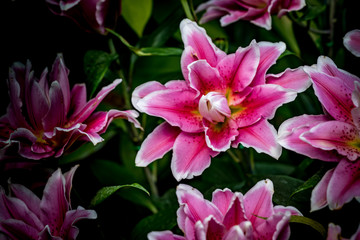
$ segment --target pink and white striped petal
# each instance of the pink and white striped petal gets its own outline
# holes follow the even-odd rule
[[[354,125],[343,122],[337,121],[328,121],[326,122],[320,123],[313,127],[308,131],[301,134],[300,139],[317,148],[328,151],[331,150],[336,150],[340,154],[347,157],[348,159],[353,161],[357,159],[360,155],[360,139],[358,129]]]
[[[171,163],[171,168],[174,178],[179,181],[186,178],[190,179],[201,174],[206,168],[210,166],[211,158],[215,156],[220,152],[216,152],[207,146],[204,133],[191,133],[181,132],[175,141],[173,148],[173,157]],[[186,151],[183,150],[186,149]]]
[[[329,118],[324,115],[304,115],[300,116],[294,117],[283,122],[280,126],[278,132],[278,143],[285,148],[304,155],[314,159],[318,159],[324,161],[339,161],[343,158],[335,151],[330,151],[321,149],[313,146],[300,138],[301,134],[308,132],[310,129],[318,124],[323,123],[329,121]]]
[[[223,152],[229,149],[231,145],[231,143],[235,140],[239,133],[237,129],[238,129],[238,127],[235,121],[229,118],[228,118],[224,121],[226,122],[212,123],[204,119],[205,135],[206,142],[208,147],[215,151],[219,152]]]
[[[173,234],[171,231],[167,230],[168,231],[155,231],[151,232],[147,235],[148,239],[149,240],[186,240],[185,237],[184,237],[177,235]]]
[[[283,88],[292,90],[297,92],[298,93],[303,92],[310,87],[311,83],[311,81],[309,77],[303,69],[303,67],[298,67],[300,68],[292,69],[287,68],[284,72],[277,74],[270,74],[266,75],[266,82],[270,84],[274,84],[282,86]]]
[[[282,151],[281,146],[277,143],[276,138],[277,134],[275,129],[266,119],[262,119],[250,126],[238,129],[239,134],[238,135],[234,142],[233,140],[232,146],[235,147],[240,143],[246,147],[251,147],[255,149],[259,153],[265,153],[277,159],[280,157]]]
[[[232,201],[233,201],[234,193],[229,189],[227,188],[223,190],[218,189],[213,192],[212,197],[212,201],[217,207],[224,216],[228,210],[229,206],[230,206]],[[238,196],[242,198],[244,197],[242,196]],[[239,194],[243,195],[240,193],[239,193]]]
[[[157,159],[161,158],[168,152],[173,148],[176,139],[181,131],[179,128],[170,126],[168,123],[164,122],[154,129],[152,133],[149,134],[142,144],[141,147],[136,156],[135,162],[136,166],[142,167],[146,166]]]
[[[320,181],[314,188],[312,192],[310,200],[311,204],[311,211],[316,211],[321,209],[327,206],[328,205],[327,196],[328,186],[331,179],[333,175],[335,169],[332,169],[327,171]]]

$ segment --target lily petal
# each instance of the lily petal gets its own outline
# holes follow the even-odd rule
[[[291,216],[291,212],[286,212],[284,213],[279,213],[271,215],[268,219],[259,226],[256,229],[256,233],[258,234],[258,238],[261,239],[273,239],[286,240],[290,238],[290,234],[289,221]]]
[[[346,159],[342,159],[336,167],[332,175],[328,185],[327,192],[327,201],[330,209],[332,210],[336,209],[340,209],[344,204],[350,202],[354,198],[360,196],[360,160],[356,160],[355,162],[349,161]]]
[[[11,184],[10,187],[11,191],[11,195],[23,201],[29,209],[30,210],[34,213],[35,213],[37,217],[40,217],[40,209],[39,211],[40,200],[34,193],[24,186],[19,184]]]
[[[259,153],[264,153],[268,154],[276,159],[280,157],[282,151],[281,146],[277,143],[276,138],[277,133],[274,127],[265,119],[261,119],[256,123],[248,127],[240,128],[238,130],[239,133],[234,142],[233,140],[232,146],[235,147],[240,143],[246,147],[252,147]]]
[[[131,101],[133,106],[140,111],[143,112],[143,110],[141,109],[139,109],[139,107],[137,103],[143,98],[149,94],[156,91],[161,90],[165,90],[166,88],[165,86],[160,83],[156,81],[149,81],[135,88],[132,94],[132,96]]]
[[[353,54],[357,57],[360,57],[360,31],[359,29],[355,29],[355,30],[350,31],[347,33],[345,35],[343,39],[343,43],[346,48],[347,49]]]
[[[303,69],[303,67],[300,67],[296,69],[287,69],[283,72],[278,74],[270,74],[266,75],[266,82],[270,84],[276,84],[282,86],[283,88],[292,90],[297,92],[298,93],[303,92],[310,87],[311,83],[311,81],[309,77]]]
[[[224,216],[228,210],[229,206],[230,206],[233,199],[234,194],[231,190],[226,188],[227,189],[222,190],[218,189],[213,192],[212,197],[212,201],[217,207]],[[239,197],[242,198],[243,196]],[[241,194],[240,192],[239,194]]]
[[[311,211],[315,211],[323,208],[328,205],[327,198],[327,192],[328,186],[334,172],[334,169],[330,169],[332,170],[327,171],[320,181],[314,188],[312,192],[310,202],[311,200]]]
[[[7,239],[29,239],[30,237],[33,239],[37,239],[38,237],[38,231],[33,227],[27,224],[20,220],[14,219],[6,219],[8,220],[1,221],[0,224],[0,232],[4,232],[9,238],[4,238]],[[1,238],[3,236],[1,235],[0,235]]]
[[[210,149],[206,144],[205,137],[203,133],[191,133],[181,132],[175,141],[173,148],[173,157],[171,163],[171,169],[174,176],[178,181],[185,178],[190,179],[201,174],[206,168],[210,166],[211,158],[217,155],[219,153]],[[185,148],[188,151],[184,151]]]
[[[283,122],[280,126],[278,132],[278,143],[285,148],[304,155],[314,159],[318,159],[324,161],[339,161],[343,157],[335,151],[330,151],[317,148],[303,140],[300,137],[302,134],[307,132],[313,127],[320,123],[324,123],[330,120],[324,115],[303,115],[301,116],[294,117]]]
[[[172,149],[175,141],[178,135],[179,135],[181,131],[178,127],[173,127],[165,122],[154,129],[152,133],[151,132],[143,142],[136,156],[135,162],[136,166],[142,167],[146,166],[157,159],[161,158],[168,152]]]
[[[245,214],[245,211],[243,203],[243,198],[242,194],[240,195],[239,195],[235,193],[235,195],[231,204],[225,216],[224,215],[223,223],[226,228],[228,230],[235,225],[239,225],[243,222],[248,220]]]
[[[68,118],[71,118],[73,114],[74,116],[78,114],[81,109],[86,105],[87,95],[86,90],[86,86],[83,82],[82,84],[75,84],[72,89],[71,92],[71,102],[68,115]],[[70,116],[69,114],[70,112]]]
[[[357,129],[354,125],[343,122],[337,121],[328,121],[326,122],[320,123],[313,127],[308,131],[301,134],[300,139],[317,148],[328,151],[329,150],[336,150],[340,154],[346,157],[351,160],[356,160],[360,155],[360,146],[359,148],[360,141],[359,134]]]
[[[191,63],[198,60],[203,59],[207,61],[211,67],[215,67],[222,58],[226,56],[226,53],[221,50],[213,43],[211,39],[206,33],[204,29],[200,27],[194,22],[188,19],[183,19],[180,24],[180,29],[182,38],[184,45],[184,51],[181,58],[181,66],[184,78],[188,81],[188,71],[187,66]]]
[[[198,112],[198,100],[195,99],[196,91],[190,88],[186,90],[184,89],[169,89],[158,91],[153,92],[148,95],[137,102],[138,109],[140,109],[150,115],[164,118],[170,125],[180,127],[183,131],[190,132],[199,132],[203,130],[202,121],[202,116]]]
[[[53,81],[51,85],[49,93],[50,101],[50,108],[47,115],[44,118],[43,122],[44,130],[47,131],[51,131],[57,126],[63,126],[66,120],[66,116],[63,93],[60,85],[58,81]]]
[[[185,240],[185,238],[181,236],[173,234],[171,231],[167,230],[168,231],[156,231],[150,232],[147,236],[148,239],[151,240]]]
[[[223,152],[229,149],[232,143],[238,135],[239,133],[237,129],[238,127],[236,123],[236,122],[229,118],[222,122],[216,123],[212,123],[204,119],[205,135],[206,142],[208,147],[210,147],[213,151],[222,152]]]

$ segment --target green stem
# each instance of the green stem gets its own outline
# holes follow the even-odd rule
[[[150,167],[145,167],[144,169],[146,177],[148,181],[150,187],[151,195],[158,197],[159,195],[158,190],[156,184],[156,174],[153,174],[156,173],[156,170],[152,173],[149,168]],[[155,162],[154,164],[156,164]],[[154,167],[156,168],[156,166]]]

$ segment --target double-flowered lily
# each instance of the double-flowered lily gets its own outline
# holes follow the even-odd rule
[[[233,192],[228,189],[222,190],[218,189],[213,192],[211,201],[204,199],[203,195],[196,189],[184,184],[180,184],[177,188],[176,193],[180,207],[177,212],[177,220],[179,228],[182,230],[185,236],[174,235],[171,231],[154,232],[148,233],[148,239],[153,240],[178,239],[189,240],[204,240],[208,239],[231,240],[237,239],[242,240],[250,240],[263,239],[267,240],[274,239],[289,240],[290,234],[289,220],[292,215],[302,215],[296,208],[290,206],[286,207],[280,205],[274,206],[272,202],[272,198],[274,191],[272,180],[267,179],[259,182],[254,186],[244,195],[239,192]]]
[[[267,121],[275,116],[275,110],[283,104],[294,100],[297,93],[305,90],[310,84],[310,80],[302,68],[294,69],[287,69],[283,72],[278,74],[270,74],[266,73],[285,49],[285,44],[281,42],[277,43],[261,42],[252,41],[248,47],[244,48],[240,47],[235,53],[228,55],[215,46],[203,28],[199,27],[195,22],[186,19],[181,22],[180,26],[182,37],[185,47],[181,59],[182,72],[185,80],[176,80],[170,81],[164,85],[155,81],[148,82],[137,87],[134,91],[132,97],[132,102],[135,108],[150,115],[161,117],[166,121],[160,125],[145,139],[136,158],[136,166],[146,166],[172,149],[173,155],[171,166],[174,177],[178,180],[200,175],[210,164],[211,157],[241,144],[246,147],[253,147],[259,152],[263,152],[275,158],[281,156],[281,147],[276,141],[276,129]]]
[[[79,230],[74,224],[83,219],[96,219],[98,214],[93,210],[86,210],[80,206],[75,209],[71,209],[70,194],[73,178],[77,165],[70,170],[63,175],[60,169],[54,172],[49,179],[44,189],[42,198],[41,199],[29,189],[22,185],[18,184],[10,184],[10,196],[6,195],[4,189],[0,188],[0,239],[11,239],[15,240],[32,239],[72,240],[77,238]]]
[[[319,115],[303,115],[289,119],[282,124],[279,128],[279,143],[286,148],[315,159],[324,161],[337,163],[336,167],[328,171],[312,192],[311,203],[311,209],[314,211],[329,205],[329,209],[338,209],[354,198],[360,198],[360,82],[359,78],[343,70],[338,68],[330,58],[321,56],[318,59],[317,65],[310,67],[305,67],[305,71],[310,75],[315,93],[323,107],[325,114]]]
[[[108,126],[114,118],[126,118],[136,126],[141,127],[136,119],[138,113],[134,110],[121,111],[113,109],[107,112],[101,111],[93,113],[94,111],[107,94],[115,88],[121,81],[119,78],[109,85],[101,89],[99,93],[92,99],[87,102],[86,88],[85,84],[75,84],[70,92],[68,76],[69,72],[64,63],[62,56],[58,55],[49,74],[46,68],[39,79],[35,77],[29,61],[24,65],[20,63],[16,63],[10,68],[8,82],[10,101],[5,115],[0,118],[0,159],[4,159],[13,154],[14,147],[20,156],[30,159],[39,159],[51,157],[58,157],[74,143],[81,143],[91,141],[94,145],[104,140],[100,135],[105,132]]]
[[[121,12],[121,0],[46,0],[50,10],[55,14],[67,17],[73,20],[80,27],[86,31],[92,32],[96,32],[104,35],[107,34],[106,28],[114,28],[116,23],[117,19]]]
[[[279,18],[286,14],[287,12],[301,10],[305,5],[305,0],[233,0],[210,0],[210,1],[203,3],[199,5],[196,11],[199,12],[205,10],[207,10],[200,19],[200,23],[204,23],[214,19],[220,18],[220,22],[223,27],[239,20],[244,20],[249,21],[254,24],[265,29],[270,30],[272,25],[271,15],[276,13]]]
[[[356,30],[349,31],[349,32],[345,34],[343,41],[345,47],[353,54],[357,57],[360,57],[360,30],[358,29],[354,29]]]

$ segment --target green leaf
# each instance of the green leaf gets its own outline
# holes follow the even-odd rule
[[[121,5],[122,3],[122,15],[125,20],[129,25],[135,32],[139,37],[142,37],[143,33],[143,31],[151,15],[153,2],[151,1],[153,0],[122,0]]]
[[[296,194],[311,188],[315,187],[317,184],[321,179],[327,170],[324,168],[322,168],[317,172],[305,182],[300,186],[292,193],[290,197],[292,197]]]
[[[326,4],[323,4],[322,2],[315,0],[307,0],[305,10],[303,15],[301,16],[300,21],[306,21],[314,19],[320,15],[320,14],[326,10]]]
[[[156,47],[143,47],[145,48],[140,48],[140,52],[137,54],[144,56],[179,56],[182,54],[183,50],[184,49],[179,48],[167,47],[162,48]]]
[[[284,16],[280,19],[278,17],[274,17],[272,18],[274,30],[280,35],[287,45],[288,49],[295,53],[295,55],[300,56],[300,49],[296,40],[292,25],[292,22],[288,17]]]
[[[139,184],[135,183],[131,184],[121,185],[116,186],[112,186],[104,187],[97,192],[95,196],[91,201],[91,206],[95,206],[99,204],[115,193],[117,191],[122,188],[127,188],[129,187],[136,188],[143,191],[149,195],[151,194],[143,187]]]
[[[317,231],[325,238],[326,236],[326,230],[323,226],[323,225],[316,221],[312,219],[302,216],[292,215],[290,219],[290,222],[297,223],[299,223],[307,225],[311,227]]]
[[[118,56],[117,54],[112,55],[100,50],[90,50],[85,53],[84,60],[84,71],[86,75],[87,79],[87,86],[89,86],[90,92],[90,98],[94,94],[99,85],[103,79],[111,64]]]

